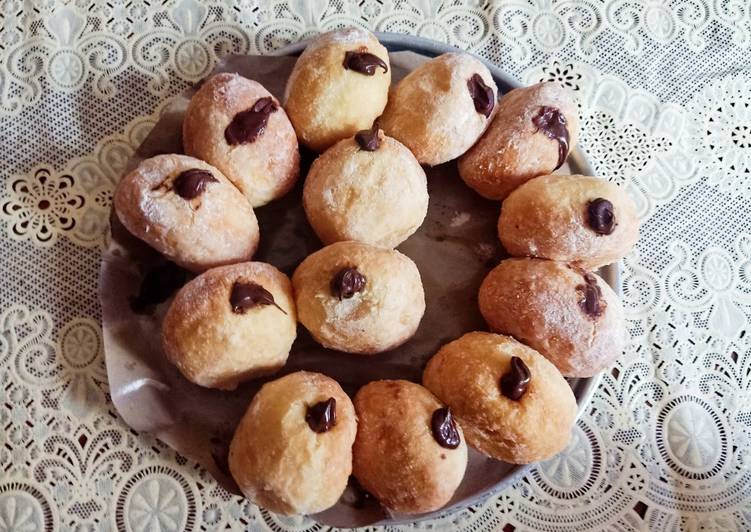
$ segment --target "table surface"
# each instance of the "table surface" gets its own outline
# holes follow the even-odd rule
[[[281,518],[225,493],[205,472],[148,435],[134,433],[120,419],[111,404],[104,365],[96,282],[101,253],[108,241],[108,216],[113,189],[129,156],[151,128],[169,99],[208,73],[220,56],[230,53],[269,53],[284,45],[336,27],[354,25],[433,38],[470,51],[492,61],[525,84],[550,79],[571,88],[580,103],[582,131],[579,143],[598,174],[625,187],[636,201],[643,223],[641,241],[624,262],[623,291],[630,341],[618,364],[604,377],[567,450],[500,495],[478,506],[417,527],[444,530],[658,530],[751,530],[751,336],[748,332],[751,296],[751,5],[742,1],[611,2],[530,0],[526,1],[334,0],[108,1],[3,0],[0,4],[0,177],[0,530],[318,530],[311,520]]]

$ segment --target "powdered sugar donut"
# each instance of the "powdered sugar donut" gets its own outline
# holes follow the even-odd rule
[[[296,335],[296,313],[290,281],[284,274],[269,264],[257,262],[247,262],[212,269],[195,278],[180,289],[171,303],[162,325],[162,344],[167,357],[188,380],[204,387],[224,389],[234,389],[238,384],[254,377],[271,373],[284,365]]]
[[[427,181],[424,171],[412,154],[404,145],[375,129],[360,132],[355,137],[340,141],[315,160],[305,180],[303,203],[308,220],[320,239],[326,244],[338,241],[352,240],[394,248],[416,231],[426,216],[428,205]]]
[[[625,191],[616,185],[598,177],[550,175],[534,178],[521,186],[509,195],[503,203],[498,225],[499,236],[506,250],[513,256],[531,256],[569,262],[587,269],[595,269],[619,260],[629,252],[638,239],[639,222],[634,203]]]
[[[575,146],[578,136],[578,117],[576,105],[568,91],[556,83],[546,82],[523,88],[517,88],[503,95],[498,103],[498,110],[495,118],[488,129],[478,142],[460,158],[458,165],[460,175],[467,184],[484,197],[491,199],[503,199],[517,187],[534,177],[551,173],[562,165],[571,149]]]
[[[254,397],[234,435],[229,451],[229,468],[242,493],[253,502],[273,512],[288,515],[317,513],[334,505],[343,492],[352,469],[352,446],[357,428],[357,423],[352,402],[336,381],[322,374],[299,371],[265,384]]]
[[[353,448],[353,473],[361,485],[376,497],[382,505],[394,511],[409,514],[429,512],[444,506],[450,499],[462,480],[467,464],[467,450],[462,430],[454,420],[451,412],[426,389],[418,384],[402,380],[384,380],[371,382],[359,390],[353,401],[359,421],[357,435]]]
[[[284,195],[294,184],[299,175],[300,161],[297,139],[293,128],[284,110],[276,99],[260,84],[236,74],[223,73],[212,76],[198,90],[191,100],[183,121],[183,145],[186,153],[204,160],[217,167],[243,192],[254,207],[260,206]]]
[[[340,140],[351,137],[361,130],[370,128],[375,120],[382,112],[386,104],[391,77],[388,53],[373,34],[361,28],[350,28],[323,34],[310,43],[297,61],[287,83],[285,94],[285,107],[301,142],[313,150],[320,153]]]
[[[598,276],[559,262],[537,259],[508,259],[503,261],[487,275],[480,288],[478,297],[480,310],[493,331],[510,335],[538,351],[549,360],[567,377],[590,377],[611,365],[624,349],[625,325],[621,302],[610,287]]]
[[[220,265],[249,260],[257,248],[259,233],[256,217],[248,201],[218,169],[200,160],[188,156],[171,154],[158,156],[142,161],[137,168],[122,178],[114,193],[114,208],[119,219],[128,231],[179,265],[196,272]]]
[[[292,279],[300,321],[318,342],[328,348],[355,354],[374,354],[397,347],[414,335],[425,310],[424,292],[418,269],[408,257],[394,250],[361,243],[348,241],[334,243],[310,255],[297,267]]]
[[[462,427],[469,444],[488,456],[511,463],[524,464],[548,459],[564,449],[569,442],[577,410],[576,399],[571,389],[554,365],[537,352],[509,337],[485,332],[471,332],[443,346],[428,362],[423,375],[423,384],[451,409]]]
[[[432,166],[454,159],[471,147],[485,130],[496,112],[497,88],[487,67],[479,60],[468,54],[446,53],[422,64],[402,79],[390,95],[388,104],[380,120],[380,125],[386,133],[406,145],[414,154],[420,163]]]

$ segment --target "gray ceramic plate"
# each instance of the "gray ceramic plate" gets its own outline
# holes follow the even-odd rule
[[[531,470],[535,465],[517,466],[509,464],[499,469],[497,461],[491,471],[487,466],[488,459],[481,459],[478,453],[470,449],[470,461],[465,478],[455,495],[446,507],[436,512],[414,516],[388,515],[377,509],[355,509],[350,507],[349,511],[339,503],[335,509],[313,516],[318,521],[328,525],[339,526],[352,526],[355,522],[361,525],[372,524],[402,524],[435,518],[480,502],[510,486]],[[444,53],[461,51],[448,45],[419,37],[390,33],[376,33],[379,40],[390,52],[409,51],[430,57],[434,57]],[[599,376],[587,379],[568,379],[577,399],[580,415],[588,403],[599,381]],[[568,171],[563,168],[561,173],[578,173],[593,176],[593,170],[580,150],[576,147],[567,159]],[[480,58],[488,68],[502,94],[521,85],[511,76],[492,64]],[[620,281],[619,266],[615,264],[602,269],[599,273],[620,296]],[[305,49],[308,40],[284,47],[275,53],[281,56],[298,55]]]

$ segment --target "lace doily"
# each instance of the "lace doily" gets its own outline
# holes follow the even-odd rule
[[[135,434],[121,422],[111,406],[103,362],[96,280],[112,192],[127,159],[151,128],[167,100],[210,71],[218,58],[228,53],[264,53],[324,30],[351,25],[431,37],[468,50],[498,64],[527,84],[546,78],[571,87],[581,104],[582,145],[599,174],[624,185],[637,201],[644,222],[641,242],[625,262],[624,297],[631,341],[616,367],[605,376],[566,453],[544,463],[517,485],[483,504],[417,527],[445,530],[566,530],[745,531],[751,529],[751,220],[751,7],[746,1],[518,0],[504,2],[407,0],[244,0],[108,1],[1,0],[0,5],[0,127],[4,139],[0,172],[0,530],[317,530],[321,527],[307,519],[281,519],[225,492],[204,472],[148,435]]]

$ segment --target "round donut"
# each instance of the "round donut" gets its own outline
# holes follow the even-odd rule
[[[182,155],[171,154],[157,156],[143,161],[131,172],[122,178],[114,193],[114,208],[118,218],[128,231],[179,265],[194,272],[199,272],[215,266],[250,260],[258,245],[259,229],[253,209],[247,200],[218,169],[200,160]]]
[[[469,54],[457,53],[446,53],[424,63],[416,68],[400,81],[390,95],[388,104],[380,120],[380,125],[388,135],[400,141],[410,149],[421,164],[434,166],[459,157],[473,145],[486,129],[496,112],[498,91],[490,72],[482,62]]]
[[[504,260],[488,274],[481,285],[478,298],[481,313],[493,331],[510,335],[541,353],[567,377],[590,377],[613,364],[624,348],[625,325],[622,307],[617,295],[599,276],[566,264],[547,260],[526,258]]]
[[[531,256],[573,263],[585,269],[594,269],[618,261],[630,251],[638,239],[639,223],[635,205],[627,193],[616,185],[596,177],[575,175],[571,176],[548,175],[535,178],[522,185],[509,195],[503,203],[498,225],[499,237],[506,250],[513,256]]]
[[[331,244],[308,256],[297,268],[292,278],[300,321],[318,342],[326,348],[357,354],[374,354],[392,349],[407,341],[416,332],[425,309],[424,293],[418,269],[411,259],[395,250],[349,241]]]
[[[300,173],[300,156],[295,132],[284,110],[276,99],[259,83],[233,73],[221,73],[213,76],[204,82],[192,98],[186,112],[183,124],[183,146],[186,153],[204,160],[220,169],[240,190],[249,200],[253,207],[261,206],[284,195],[292,188]]]
[[[249,262],[211,269],[191,281],[181,288],[170,305],[162,325],[162,343],[167,359],[176,366],[188,380],[204,387],[224,389],[234,389],[239,383],[254,377],[274,372],[285,364],[292,344],[296,336],[296,314],[291,284],[286,276],[271,265],[258,262]]]
[[[305,181],[303,196],[303,203],[309,222],[321,240],[326,244],[339,241],[352,240],[393,248],[408,238],[423,223],[428,207],[428,196],[425,172],[409,150],[399,142],[374,129],[361,131],[353,138],[342,140],[322,154],[313,163]]]
[[[485,332],[471,332],[445,345],[429,360],[423,375],[423,385],[451,408],[464,431],[468,444],[488,456],[511,463],[524,464],[548,459],[563,450],[569,442],[577,410],[576,399],[570,387],[555,366],[537,352],[509,337]]]
[[[340,140],[351,137],[361,130],[370,128],[375,120],[382,112],[387,102],[391,76],[388,53],[373,34],[361,28],[350,28],[323,34],[310,43],[298,59],[288,79],[285,94],[285,107],[301,142],[314,151],[321,152]]]
[[[254,503],[277,513],[287,515],[302,515],[320,512],[334,505],[345,490],[352,467],[352,448],[357,428],[355,412],[351,401],[334,379],[316,373],[299,371],[265,384],[255,396],[236,430],[230,446],[229,457],[230,472],[244,495]]]
[[[576,105],[568,91],[555,82],[545,82],[528,87],[515,89],[502,96],[499,102],[496,117],[480,140],[459,159],[458,166],[460,175],[467,185],[486,198],[500,200],[504,199],[516,188],[531,178],[552,173],[564,163],[568,154],[575,145],[578,137],[578,114]]]
[[[357,434],[353,449],[353,473],[362,487],[375,496],[383,506],[395,512],[414,514],[437,510],[448,502],[461,482],[467,465],[467,449],[462,430],[454,420],[450,409],[445,408],[428,390],[418,384],[402,380],[385,380],[372,382],[361,388],[355,396],[354,403],[359,422]]]

